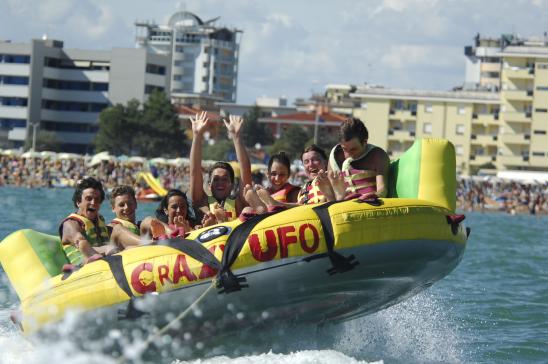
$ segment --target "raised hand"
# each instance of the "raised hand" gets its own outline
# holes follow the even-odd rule
[[[192,130],[195,135],[199,135],[202,136],[207,129],[210,123],[210,119],[207,116],[207,112],[203,111],[197,114],[196,114],[194,118],[190,117],[191,122],[192,126]]]
[[[229,121],[225,120],[227,119],[222,119],[225,125],[229,132],[229,134],[235,137],[239,137],[243,123],[243,118],[240,116],[235,115],[230,115],[229,117]]]
[[[328,173],[328,177],[330,181],[334,191],[337,200],[341,200],[344,199],[345,195],[346,185],[345,187],[344,177],[343,173],[338,171],[329,171]]]

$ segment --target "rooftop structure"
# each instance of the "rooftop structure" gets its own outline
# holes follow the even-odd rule
[[[136,41],[138,47],[145,48],[151,52],[166,55],[170,58],[171,66],[171,94],[193,94],[220,97],[223,101],[235,102],[237,95],[237,83],[239,48],[241,30],[215,25],[219,17],[207,20],[203,20],[195,14],[185,11],[181,11],[172,15],[167,24],[161,25],[152,22],[140,21],[135,22],[137,36]]]

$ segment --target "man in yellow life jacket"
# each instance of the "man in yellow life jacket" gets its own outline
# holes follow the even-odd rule
[[[194,207],[207,217],[211,217],[214,212],[218,221],[229,221],[237,218],[247,204],[243,195],[242,187],[234,198],[231,195],[235,182],[234,170],[230,164],[225,162],[217,162],[209,169],[209,185],[211,192],[211,196],[207,195],[204,189],[202,169],[202,142],[204,134],[213,122],[208,117],[206,112],[202,112],[191,118],[193,135],[190,156],[190,190],[192,203]],[[223,120],[233,141],[240,168],[241,186],[252,185],[250,161],[241,136],[243,120],[240,116],[231,115],[229,121]]]
[[[113,229],[116,225],[120,225],[136,235],[140,235],[139,223],[136,222],[136,216],[137,202],[134,189],[130,186],[122,185],[114,188],[111,193],[110,196],[112,210],[116,217],[109,224]]]
[[[360,195],[365,198],[372,197],[385,197],[387,192],[387,181],[390,161],[388,155],[383,149],[368,143],[368,131],[362,120],[355,118],[348,118],[341,124],[339,132],[339,143],[332,149],[329,159],[329,177],[337,198],[342,199],[351,195]]]
[[[99,259],[103,256],[117,252],[121,248],[140,245],[141,242],[139,236],[120,226],[110,228],[106,226],[104,218],[100,215],[99,211],[105,195],[101,182],[92,177],[87,177],[78,181],[72,199],[77,211],[71,214],[62,221],[59,227],[59,233],[63,249],[70,263],[74,265],[81,265],[91,261]],[[112,240],[113,244],[108,244]]]

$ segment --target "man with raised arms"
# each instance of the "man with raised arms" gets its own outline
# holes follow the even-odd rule
[[[387,193],[387,181],[390,161],[386,152],[380,148],[368,143],[368,131],[362,120],[355,118],[348,118],[341,124],[339,132],[339,143],[332,149],[329,159],[329,176],[337,198],[341,199],[353,195],[360,195],[365,198],[372,197],[385,197]]]
[[[193,206],[198,209],[207,217],[214,213],[219,222],[236,219],[247,205],[243,196],[244,188],[240,188],[236,197],[232,199],[231,194],[234,186],[234,171],[229,163],[223,162],[217,162],[209,169],[209,185],[212,195],[208,196],[204,190],[202,168],[202,144],[203,136],[211,122],[206,112],[202,112],[191,118],[193,135],[190,157],[190,189]],[[229,121],[223,120],[234,143],[237,158],[240,165],[241,186],[252,185],[250,161],[241,136],[243,121],[242,117],[230,115]]]

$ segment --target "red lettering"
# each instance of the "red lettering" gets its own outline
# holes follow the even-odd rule
[[[218,271],[214,269],[209,266],[210,265],[203,264],[199,274],[199,279],[203,279],[215,276],[217,272]],[[216,247],[215,245],[209,248],[209,251],[213,254],[215,253]]]
[[[179,254],[176,259],[174,266],[173,279],[173,283],[176,284],[180,281],[181,277],[186,277],[188,281],[195,281],[197,278],[193,272],[190,269],[187,263],[185,255]]]
[[[294,226],[283,226],[277,228],[278,239],[280,246],[280,258],[284,258],[288,257],[288,245],[291,244],[297,243],[297,239],[296,235],[287,235],[296,231]]]
[[[165,265],[160,265],[158,268],[158,277],[161,284],[164,285],[164,279],[171,283],[172,283],[170,278],[169,277],[169,266]]]
[[[156,292],[156,286],[154,281],[148,284],[145,284],[145,280],[140,278],[143,271],[153,272],[153,265],[150,263],[144,263],[137,266],[133,271],[131,277],[131,284],[134,290],[140,294],[144,294],[148,292]]]
[[[318,248],[319,244],[319,234],[317,230],[313,225],[309,224],[305,224],[300,226],[299,231],[299,238],[301,246],[301,247],[304,251],[308,253],[312,253]],[[308,246],[305,234],[306,229],[310,229],[312,231],[313,237],[313,241],[311,246]]]
[[[258,235],[255,233],[250,235],[248,241],[250,248],[252,254],[255,259],[262,262],[272,260],[276,256],[277,252],[277,243],[275,233],[271,230],[266,230],[265,232],[267,247],[266,251],[263,252],[259,239]]]

